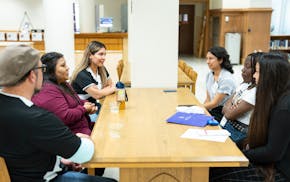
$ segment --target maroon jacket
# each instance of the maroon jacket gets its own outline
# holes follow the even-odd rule
[[[77,94],[74,91],[74,97],[69,94],[65,92],[57,85],[52,83],[46,82],[43,86],[40,92],[34,95],[32,99],[33,103],[36,105],[53,113],[64,122],[64,124],[70,128],[74,133],[83,133],[89,135],[91,134],[91,129],[89,128],[90,124],[89,125],[90,120],[88,116],[84,107],[83,108],[84,101],[80,100]],[[70,89],[72,89],[70,85],[67,84]]]

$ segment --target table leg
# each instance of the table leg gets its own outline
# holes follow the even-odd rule
[[[87,170],[89,175],[95,176],[95,168],[88,168]]]

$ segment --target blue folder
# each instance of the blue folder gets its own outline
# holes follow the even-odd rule
[[[175,114],[170,117],[166,120],[169,123],[173,123],[187,125],[202,127],[206,126],[209,123],[207,122],[214,119],[212,118],[214,117],[203,114],[188,113],[180,112],[176,112]]]

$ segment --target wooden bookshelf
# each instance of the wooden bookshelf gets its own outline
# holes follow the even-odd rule
[[[270,40],[270,51],[280,51],[290,53],[290,35],[271,35]]]
[[[19,31],[13,30],[0,30],[0,43],[2,48],[8,45],[24,44],[29,45],[39,50],[43,50],[45,49],[43,37],[44,39],[44,36],[42,32],[36,34],[40,34],[40,39],[39,37],[36,41],[34,38],[35,32],[32,33],[32,32],[27,33],[27,37],[24,39],[21,38],[21,35]],[[10,35],[14,35],[14,38],[12,39],[9,38]]]

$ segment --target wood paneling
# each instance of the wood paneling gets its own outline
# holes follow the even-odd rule
[[[44,41],[34,41],[33,43],[33,47],[36,49],[43,51],[45,50],[45,46]]]
[[[174,182],[178,181],[182,182],[197,181],[201,181],[205,182],[209,179],[202,176],[208,176],[208,169],[204,168],[199,168],[203,170],[199,170],[196,167],[193,171],[192,168],[128,168],[122,169],[121,167],[120,171],[121,175],[120,181],[129,182],[146,182],[150,181],[155,182]],[[141,175],[144,178],[140,178]]]
[[[79,34],[75,34],[75,50],[85,50],[85,49],[89,42],[94,40],[99,41],[105,44],[107,48],[107,50],[112,50],[123,51],[123,46],[127,44],[127,41],[122,41],[125,39],[127,39],[127,33],[83,33]],[[44,51],[45,49],[45,45],[44,41],[31,41],[31,40],[28,42],[33,42],[33,47],[41,51]],[[0,41],[3,42],[12,42],[10,41]],[[8,32],[6,31],[0,31],[3,32]],[[20,41],[14,41],[17,42],[22,42]]]
[[[75,34],[75,50],[84,50],[90,41],[99,41],[105,44],[107,48],[107,50],[117,50],[122,51],[123,49],[123,40],[126,39],[127,39],[127,33],[83,33],[79,34]]]
[[[250,12],[245,13],[244,28],[243,44],[242,55],[243,55],[242,60],[244,61],[247,55],[255,50],[261,50],[265,52],[269,52],[270,34],[270,33],[271,11],[265,12],[256,11],[258,12],[252,11],[248,11]]]
[[[213,41],[216,38],[212,36],[217,28],[219,33],[218,38],[218,42],[217,40],[219,46],[225,46],[225,34],[234,32],[235,33],[240,33],[242,38],[241,49],[242,49],[241,62],[243,62],[247,55],[255,50],[269,51],[270,31],[270,26],[272,9],[264,8],[259,9],[256,8],[252,9],[226,9],[210,10],[210,22],[211,26],[210,26],[208,48],[213,46]],[[219,19],[218,27],[213,27],[213,19],[214,17]],[[225,17],[229,18],[228,22],[225,21]]]

